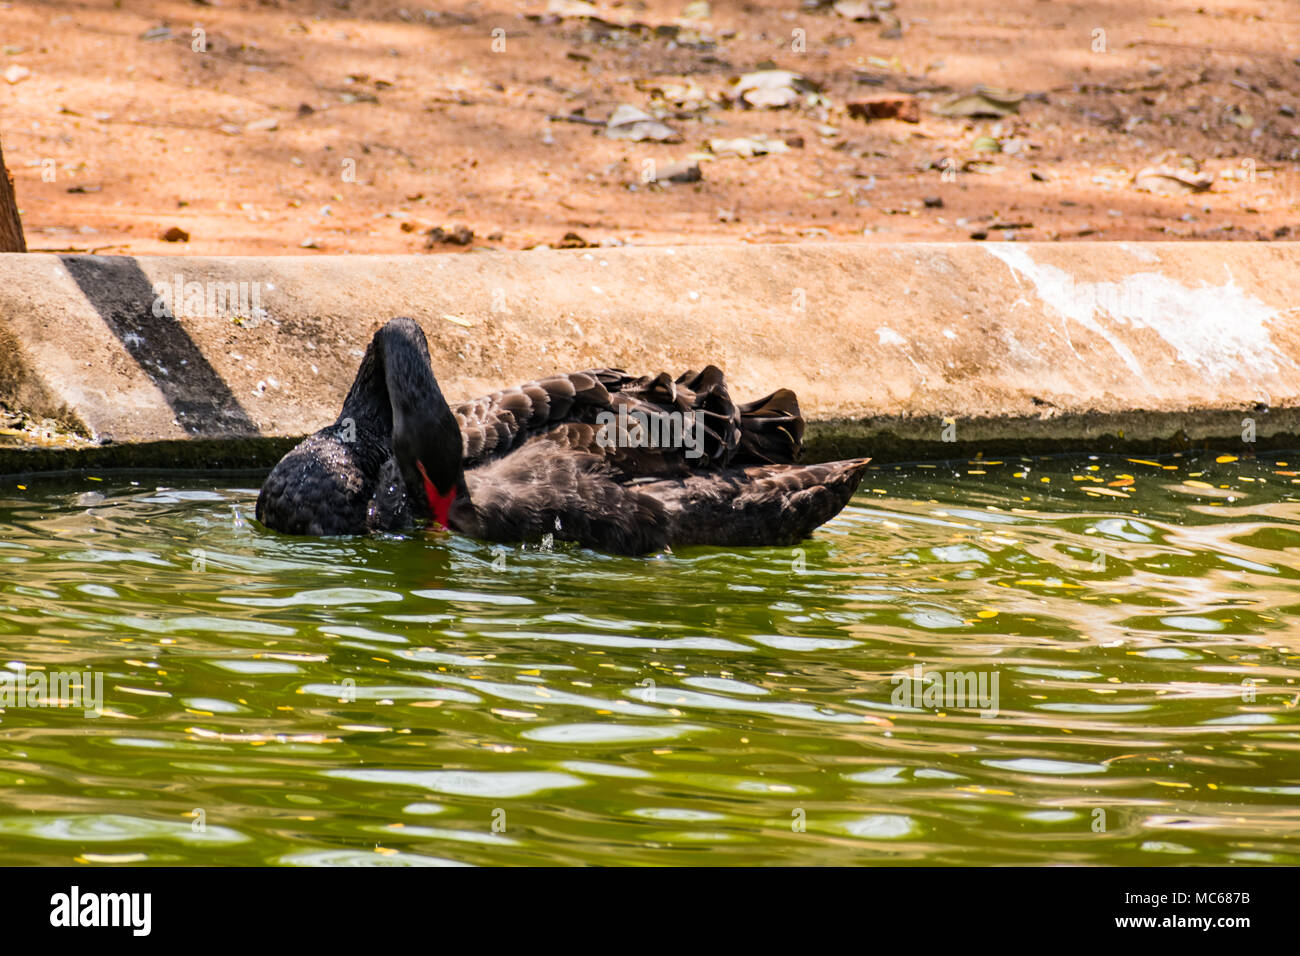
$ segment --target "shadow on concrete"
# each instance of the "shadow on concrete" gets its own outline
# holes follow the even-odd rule
[[[191,435],[257,435],[259,430],[224,381],[177,320],[166,315],[154,316],[155,294],[152,285],[132,256],[62,255],[60,260],[103,320],[162,393],[183,429]]]

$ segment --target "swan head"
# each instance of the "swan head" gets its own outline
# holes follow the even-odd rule
[[[413,320],[398,317],[386,324],[375,337],[381,340],[387,389],[392,415],[392,437],[393,451],[408,491],[408,499],[417,514],[430,517],[444,528],[449,527],[450,510],[457,497],[465,494],[462,436],[457,422],[442,394],[432,371],[424,333]]]
[[[461,440],[459,429],[448,409],[445,419],[422,408],[401,410],[394,404],[393,448],[413,511],[418,515],[430,517],[442,527],[448,527],[451,506],[464,486]]]

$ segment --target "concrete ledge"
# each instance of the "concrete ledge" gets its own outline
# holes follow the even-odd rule
[[[1243,446],[1243,433],[1261,448],[1300,446],[1300,291],[1300,245],[1282,243],[960,244],[657,247],[433,256],[220,258],[0,255],[0,400],[14,416],[0,443],[0,472],[84,467],[257,467],[274,461],[290,440],[333,420],[371,333],[392,315],[412,315],[426,329],[439,382],[453,401],[556,371],[607,365],[674,373],[712,361],[724,368],[742,400],[783,384],[796,390],[810,422],[809,457],[870,453],[883,459],[1092,450],[1154,450],[1200,444]]]

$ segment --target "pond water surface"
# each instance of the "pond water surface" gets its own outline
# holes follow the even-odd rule
[[[1250,460],[1208,456],[960,462],[873,469],[850,507],[798,549],[692,550],[635,560],[566,547],[499,548],[447,535],[309,540],[270,534],[252,519],[257,478],[116,475],[0,479],[0,665],[8,661],[0,726],[0,864],[1148,864],[1300,863],[1300,456]],[[984,701],[923,694],[934,672],[986,693]],[[82,676],[54,691],[57,674]]]

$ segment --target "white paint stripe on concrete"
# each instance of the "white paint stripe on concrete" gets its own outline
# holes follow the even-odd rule
[[[1153,331],[1176,351],[1177,359],[1218,380],[1240,373],[1274,374],[1297,367],[1272,342],[1269,326],[1281,313],[1241,290],[1225,263],[1225,282],[1219,286],[1204,281],[1195,288],[1155,272],[1136,273],[1114,282],[1084,282],[1058,267],[1034,261],[1028,250],[1009,245],[985,246],[986,251],[1033,284],[1041,300],[1066,320],[1075,322],[1104,339],[1134,374],[1145,377],[1160,370],[1147,368],[1107,323]]]

